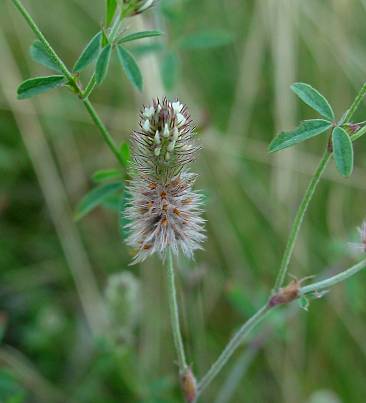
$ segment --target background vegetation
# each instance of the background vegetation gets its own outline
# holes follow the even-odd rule
[[[179,261],[179,291],[184,336],[190,361],[200,377],[220,352],[233,331],[263,303],[275,277],[292,218],[324,145],[321,138],[270,156],[265,148],[278,130],[291,129],[299,119],[312,117],[313,112],[295,99],[288,86],[295,81],[309,82],[329,98],[338,113],[346,109],[366,76],[366,1],[336,0],[162,0],[157,8],[128,22],[131,29],[159,28],[167,34],[163,38],[144,41],[146,46],[132,47],[144,75],[145,87],[142,94],[135,92],[114,60],[107,79],[91,98],[119,144],[125,141],[137,123],[137,112],[142,104],[159,95],[178,96],[191,109],[204,149],[196,168],[200,175],[199,186],[207,193],[207,239],[205,251],[198,253],[195,262]],[[91,176],[96,170],[115,167],[115,162],[77,98],[65,90],[52,92],[30,101],[16,101],[16,87],[24,78],[48,72],[30,60],[29,47],[35,38],[8,1],[0,3],[0,221],[0,322],[2,342],[0,349],[0,402],[70,402],[87,403],[132,402],[181,402],[176,382],[173,345],[169,325],[164,273],[158,259],[151,259],[139,267],[129,267],[130,252],[121,241],[116,200],[112,198],[76,224],[72,213],[83,195],[94,186]],[[365,401],[366,342],[365,273],[359,274],[321,300],[312,302],[308,313],[295,306],[274,312],[202,397],[207,402],[361,403]],[[335,272],[353,261],[346,244],[365,215],[366,149],[361,140],[357,146],[355,173],[350,179],[341,179],[332,163],[313,201],[290,270],[296,276]],[[103,0],[33,1],[23,1],[48,38],[69,65],[73,64],[85,44],[98,30],[103,19]],[[196,33],[216,30],[216,39],[200,44]],[[359,110],[359,120],[365,120],[364,107]],[[101,299],[105,310],[99,315]]]

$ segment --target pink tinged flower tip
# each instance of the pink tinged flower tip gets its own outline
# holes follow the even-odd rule
[[[124,214],[128,222],[126,227],[129,233],[126,243],[136,251],[132,264],[143,261],[152,254],[157,253],[163,256],[169,247],[176,255],[181,250],[187,257],[192,257],[194,251],[202,248],[202,243],[205,239],[204,230],[204,220],[201,216],[202,212],[202,196],[192,189],[197,176],[189,172],[188,166],[195,159],[200,148],[195,142],[191,119],[187,107],[178,101],[172,103],[165,98],[161,101],[158,99],[154,100],[151,106],[146,107],[141,111],[140,130],[133,133],[131,141],[132,156],[131,179],[128,189],[130,196],[129,203]]]

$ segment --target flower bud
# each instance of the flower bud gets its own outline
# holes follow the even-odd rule
[[[191,369],[191,368],[188,367],[183,374],[181,374],[180,378],[182,391],[185,399],[187,403],[191,403],[194,402],[197,396],[197,383],[194,375]]]
[[[128,16],[136,15],[141,13],[152,7],[156,2],[156,0],[124,0],[122,1],[123,5],[123,10],[125,15]]]

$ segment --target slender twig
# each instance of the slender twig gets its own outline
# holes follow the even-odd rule
[[[283,284],[287,273],[288,267],[305,214],[322,175],[325,170],[332,155],[332,153],[326,150],[311,180],[296,214],[282,260],[273,291],[274,294]],[[244,323],[240,329],[228,343],[221,354],[201,380],[198,385],[198,393],[200,394],[211,382],[221,370],[235,351],[241,344],[247,335],[264,317],[270,308],[267,304],[258,310],[248,321]],[[362,261],[348,270],[326,280],[304,287],[299,290],[299,295],[303,295],[314,292],[323,290],[348,278],[364,268],[366,261]],[[342,123],[345,124],[349,122],[359,106],[366,93],[366,82],[355,98]],[[362,136],[365,132],[362,127],[356,134],[352,136],[352,140],[355,140]]]
[[[267,304],[260,309],[246,322],[242,326],[232,338],[227,345],[216,361],[215,361],[206,374],[201,380],[198,385],[198,394],[202,393],[221,370],[235,351],[241,345],[247,334],[261,322],[267,313],[270,309]]]
[[[356,274],[362,270],[366,268],[366,258],[348,269],[333,276],[324,280],[302,287],[299,291],[300,295],[304,295],[313,293],[317,293],[321,291],[327,290],[331,287],[346,280],[350,277]]]
[[[96,111],[88,99],[83,99],[83,92],[77,83],[76,79],[59,56],[57,54],[47,40],[31,16],[19,0],[12,0],[13,3],[22,15],[32,30],[45,47],[50,56],[53,60],[60,68],[71,85],[81,99],[89,114],[99,129],[104,140],[122,167],[124,167],[124,163],[117,146],[108,130],[99,117]]]
[[[173,335],[174,343],[177,355],[179,370],[182,375],[188,368],[186,360],[183,342],[180,328],[179,315],[176,292],[175,281],[174,269],[173,262],[173,258],[171,250],[169,250],[167,256],[167,278],[168,292],[171,326]]]
[[[366,82],[365,82],[362,87],[361,89],[355,98],[352,104],[348,110],[345,116],[343,124],[344,123],[349,123],[354,114],[357,110],[366,94]]]
[[[285,280],[289,264],[295,245],[297,238],[299,232],[306,212],[309,206],[311,200],[314,194],[321,177],[326,168],[331,156],[331,154],[326,150],[323,155],[321,160],[313,176],[305,193],[301,203],[297,211],[296,215],[292,224],[290,233],[286,247],[282,259],[277,277],[275,283],[274,290],[278,290],[283,284]]]

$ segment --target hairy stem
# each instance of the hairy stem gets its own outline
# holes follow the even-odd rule
[[[348,110],[345,116],[343,124],[346,123],[350,122],[350,121],[354,114],[357,110],[366,94],[366,82],[365,82],[362,87],[361,89],[355,98],[352,104]]]
[[[326,290],[331,287],[335,285],[344,281],[350,277],[356,274],[360,271],[366,268],[366,258],[358,263],[346,270],[331,277],[321,281],[303,287],[299,290],[300,295],[304,295],[308,294],[315,293]]]
[[[175,281],[174,269],[173,262],[173,255],[170,249],[167,256],[167,278],[170,315],[171,326],[173,335],[174,343],[177,355],[180,373],[184,373],[188,368],[186,360],[183,342],[180,328],[179,315],[176,292]]]
[[[227,345],[216,361],[215,361],[206,374],[201,380],[198,385],[198,394],[201,394],[204,389],[208,386],[221,370],[236,350],[242,343],[248,333],[260,323],[270,309],[267,304],[260,309],[246,322],[242,326],[232,338]]]
[[[57,54],[47,40],[31,16],[19,0],[12,0],[13,3],[24,18],[36,36],[42,43],[53,60],[60,68],[71,85],[82,101],[93,121],[98,128],[104,140],[123,168],[124,166],[123,160],[111,135],[88,99],[83,99],[83,92],[77,84],[76,79],[59,56]]]
[[[280,266],[280,267],[275,283],[274,290],[278,290],[283,284],[285,280],[289,264],[295,245],[304,217],[314,193],[322,175],[326,168],[331,156],[331,154],[326,150],[323,155],[319,164],[311,180],[305,193],[301,203],[297,211],[296,215],[292,224],[290,233]]]

